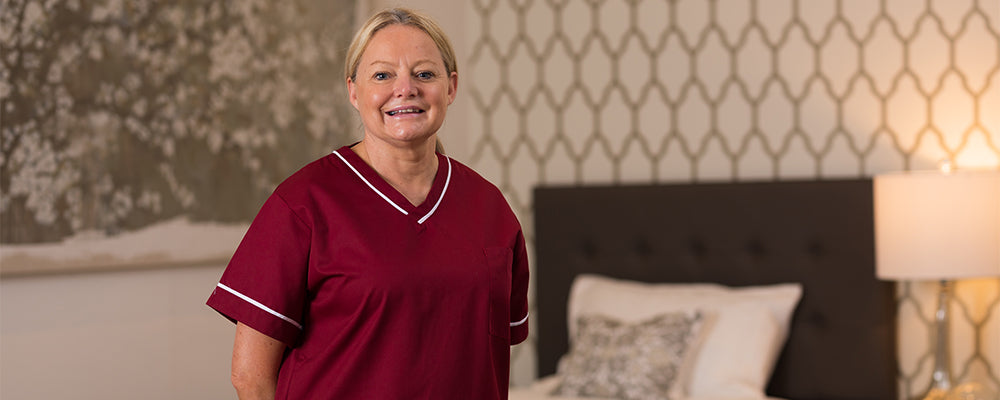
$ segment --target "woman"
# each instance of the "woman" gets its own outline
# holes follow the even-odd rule
[[[458,77],[453,49],[440,28],[427,17],[403,8],[376,13],[356,35],[348,52],[345,71],[350,101],[362,116],[364,138],[306,166],[279,185],[257,215],[207,304],[237,323],[232,370],[233,383],[241,399],[506,399],[509,374],[509,347],[526,339],[528,267],[521,227],[498,189],[467,167],[435,151],[436,134],[456,93]]]

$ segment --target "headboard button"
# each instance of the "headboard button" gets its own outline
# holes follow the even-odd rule
[[[703,241],[696,238],[694,238],[689,241],[689,250],[693,257],[697,259],[700,259],[705,257],[707,253],[707,248]]]
[[[758,240],[751,240],[747,245],[746,250],[749,255],[754,258],[757,259],[763,258],[766,254],[766,250],[764,245]]]
[[[581,248],[581,253],[585,259],[590,260],[596,258],[598,252],[596,244],[592,241],[588,239],[588,240],[583,241]]]
[[[652,253],[652,247],[646,239],[641,238],[636,241],[634,249],[635,252],[640,259],[645,259],[649,257]]]
[[[822,257],[825,253],[825,249],[822,243],[818,241],[811,241],[807,246],[807,253],[814,258],[818,258]]]

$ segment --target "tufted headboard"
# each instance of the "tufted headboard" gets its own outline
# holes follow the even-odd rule
[[[768,395],[794,400],[851,399],[897,399],[894,290],[891,283],[879,281],[875,277],[872,183],[866,180],[849,180],[574,187],[541,187],[534,189],[536,318],[538,337],[538,371],[541,377],[555,372],[557,361],[568,350],[566,306],[571,283],[577,274],[590,273],[645,282],[711,282],[734,286],[797,282],[803,283],[803,296],[793,316],[789,337],[768,387]]]

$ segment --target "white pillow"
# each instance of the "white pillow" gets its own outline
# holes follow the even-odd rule
[[[628,322],[638,322],[666,312],[689,311],[702,311],[707,317],[703,329],[707,333],[696,351],[693,364],[681,373],[683,395],[691,397],[717,397],[766,398],[764,392],[775,363],[787,336],[791,315],[801,296],[802,286],[796,283],[734,288],[715,284],[656,284],[619,280],[593,275],[581,275],[573,282],[568,305],[569,338],[575,337],[577,317],[586,314],[603,314]]]

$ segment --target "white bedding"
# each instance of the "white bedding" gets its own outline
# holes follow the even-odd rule
[[[573,282],[568,305],[568,322],[571,352],[562,358],[556,375],[541,379],[528,387],[511,389],[510,400],[614,400],[595,397],[576,397],[554,396],[554,392],[579,395],[606,395],[617,392],[619,397],[640,398],[661,397],[676,400],[762,400],[766,398],[764,390],[775,362],[787,335],[790,316],[801,296],[801,284],[791,284],[733,288],[713,284],[653,284],[613,279],[595,275],[581,275]],[[620,356],[650,343],[646,331],[627,328],[605,337],[608,332],[580,330],[585,317],[609,317],[628,324],[644,325],[671,313],[695,313],[708,316],[703,328],[688,330],[691,326],[683,324],[670,325],[667,331],[651,330],[655,338],[693,335],[697,338],[683,340],[680,350],[657,355],[652,361],[645,357],[628,358],[629,371],[638,371],[635,375],[618,376]],[[589,351],[595,347],[589,345],[583,350],[573,350],[574,337],[582,343],[606,343],[609,347],[602,351]],[[672,348],[679,341],[654,342],[657,348]],[[584,362],[567,364],[567,358],[575,361],[582,357]],[[657,379],[656,371],[663,370],[663,379]],[[662,363],[662,357],[672,358],[670,363]],[[626,347],[617,347],[623,339]]]
[[[534,382],[531,386],[520,388],[512,388],[509,393],[509,400],[600,400],[614,400],[612,399],[603,399],[590,397],[586,398],[570,397],[559,397],[551,396],[550,393],[558,386],[559,382],[557,376],[550,376]]]
[[[583,398],[577,397],[560,397],[549,395],[558,386],[559,381],[557,376],[553,375],[540,379],[527,387],[513,388],[509,391],[509,400],[616,400],[614,399],[609,399],[590,397]],[[702,397],[690,397],[683,400],[763,400],[759,398],[724,398]],[[769,397],[765,400],[784,400],[782,399]]]

